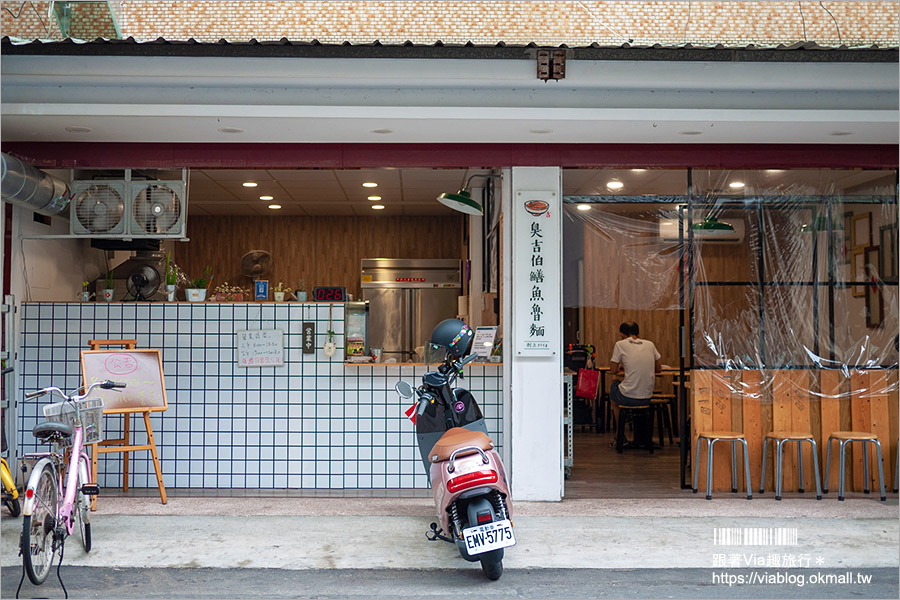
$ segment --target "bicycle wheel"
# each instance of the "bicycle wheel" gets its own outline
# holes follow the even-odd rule
[[[4,505],[6,505],[10,512],[13,517],[18,517],[21,512],[20,502],[18,498],[12,499],[4,500]]]
[[[53,468],[48,464],[42,468],[35,491],[35,504],[32,514],[24,517],[21,547],[25,571],[33,584],[39,585],[45,581],[51,569],[54,558],[54,536],[56,521],[58,495],[57,482]]]
[[[81,456],[79,460],[79,468],[75,504],[73,509],[75,521],[81,538],[82,544],[86,553],[90,552],[92,543],[90,519],[90,510],[91,500],[90,496],[83,494],[82,489],[85,484],[90,483],[89,469],[86,457]]]

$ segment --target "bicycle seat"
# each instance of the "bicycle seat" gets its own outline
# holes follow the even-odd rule
[[[49,421],[37,425],[33,428],[32,432],[35,438],[44,441],[51,440],[54,436],[71,437],[73,433],[73,428],[68,424],[59,422]]]

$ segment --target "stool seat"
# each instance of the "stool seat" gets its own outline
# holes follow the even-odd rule
[[[806,440],[813,437],[810,432],[781,431],[774,431],[767,434],[766,438],[789,440]]]
[[[743,433],[726,431],[713,431],[711,432],[700,432],[697,436],[704,438],[711,439],[713,438],[727,440],[739,440],[744,438]]]
[[[625,440],[625,411],[633,411],[634,427],[634,441],[632,445],[627,447],[638,449],[645,448],[652,454],[654,451],[652,440],[652,420],[648,422],[644,417],[649,419],[651,406],[648,398],[647,404],[631,406],[633,405],[619,405],[620,414],[617,423],[615,448],[618,453],[622,453],[626,447]]]
[[[878,438],[875,434],[867,432],[843,431],[836,431],[831,433],[829,437],[839,440],[877,440]]]

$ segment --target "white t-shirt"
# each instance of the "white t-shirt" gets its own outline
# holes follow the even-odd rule
[[[611,362],[622,364],[625,376],[619,387],[619,391],[626,397],[636,399],[645,399],[651,397],[655,386],[655,361],[662,358],[652,341],[641,339],[635,339],[630,337],[619,341],[615,344]]]

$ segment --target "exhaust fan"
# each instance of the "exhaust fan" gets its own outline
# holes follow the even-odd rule
[[[129,233],[136,236],[167,237],[176,236],[180,237],[184,235],[184,225],[185,209],[184,205],[185,189],[184,183],[180,181],[150,181],[146,182],[132,182],[130,188],[130,197],[133,205],[130,224]]]
[[[95,182],[91,181],[74,181],[71,186],[73,197],[70,207],[70,232],[75,235],[91,236],[96,235],[120,235],[126,232],[124,218],[125,214],[126,188],[124,181]]]

